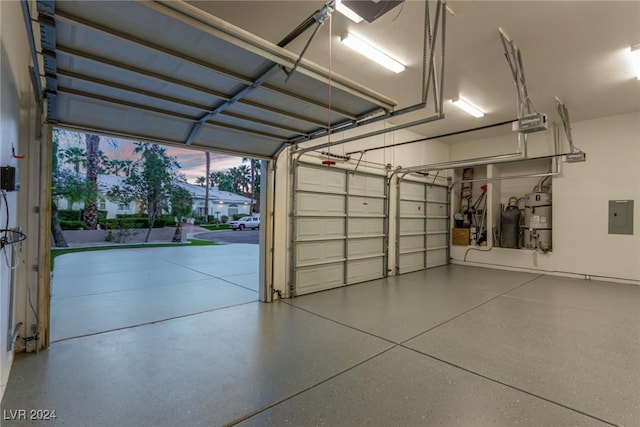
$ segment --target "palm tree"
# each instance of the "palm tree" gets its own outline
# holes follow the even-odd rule
[[[204,215],[203,219],[205,223],[209,222],[208,214],[209,216],[209,202],[210,180],[210,154],[207,150],[205,153],[206,166],[205,185],[205,198]]]
[[[196,178],[196,184],[202,187],[204,187],[207,180],[207,178],[201,176]]]
[[[217,171],[210,173],[210,182],[213,186],[217,186],[219,190],[232,192],[234,191],[233,184],[229,171],[226,172]]]
[[[109,158],[102,150],[98,150],[98,173],[106,173],[109,164],[111,160]]]
[[[247,194],[248,192],[250,171],[247,165],[244,164],[237,167],[231,168],[230,170],[234,184],[234,192]]]
[[[124,159],[126,160],[121,160],[121,162],[123,166],[123,170],[125,174],[125,176],[130,176],[132,172],[133,168],[135,168],[137,163],[130,159]]]
[[[259,160],[247,158],[242,158],[243,163],[249,160],[250,164],[250,176],[251,196],[250,194],[251,200],[251,214],[255,213],[254,212],[254,202],[257,196],[256,185],[257,175],[257,171],[259,168]]]
[[[98,192],[97,180],[100,161],[100,152],[99,148],[100,138],[98,135],[90,134],[85,134],[86,146],[87,192],[84,213],[84,221],[88,230],[96,230],[98,222],[98,208],[97,204]]]
[[[62,155],[65,162],[72,165],[75,172],[78,174],[80,173],[80,166],[86,162],[86,154],[85,150],[80,147],[68,147],[63,151]]]
[[[124,168],[123,161],[116,159],[108,159],[107,161],[103,163],[105,167],[104,169],[105,173],[111,174],[117,176],[119,176],[119,172],[121,172]]]

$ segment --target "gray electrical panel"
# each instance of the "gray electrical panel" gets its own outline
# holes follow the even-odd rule
[[[633,218],[634,200],[609,200],[609,228],[608,230],[609,234],[614,234],[633,235]]]

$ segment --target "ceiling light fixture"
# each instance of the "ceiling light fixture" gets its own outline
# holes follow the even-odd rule
[[[638,80],[640,80],[640,43],[632,46],[631,45],[630,51],[632,58],[634,69],[636,75]]]
[[[349,32],[346,36],[341,39],[341,42],[366,57],[384,67],[396,73],[404,72],[405,66],[399,62],[377,48],[360,38]]]
[[[480,118],[484,116],[484,112],[477,107],[466,100],[461,98],[451,100],[452,104],[476,118]]]
[[[335,6],[337,11],[339,12],[355,23],[360,23],[363,19],[362,17],[346,6],[342,3],[342,0],[336,0]]]

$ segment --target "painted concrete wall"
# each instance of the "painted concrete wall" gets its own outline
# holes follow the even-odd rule
[[[18,168],[19,179],[23,187],[28,181],[28,160],[19,160],[12,157],[12,144],[15,148],[16,153],[23,154],[28,151],[29,133],[30,129],[29,120],[33,118],[33,94],[27,68],[30,63],[30,56],[21,9],[20,2],[0,2],[0,42],[1,46],[0,69],[0,165],[5,166],[10,165]],[[9,288],[11,271],[5,262],[3,253],[0,265],[0,398],[4,393],[14,355],[7,351],[7,335],[9,316]],[[21,257],[20,267],[15,271],[17,277],[15,305],[16,322],[24,321],[26,303],[24,297],[24,292],[20,292],[29,278],[26,273],[29,260],[25,260],[30,252],[28,242],[13,247]],[[9,211],[9,229],[18,225],[24,226],[28,235],[31,230],[25,218],[28,192],[9,192],[7,196]],[[0,223],[3,229],[6,222],[5,206],[0,209]],[[7,255],[11,256],[11,249],[7,248]]]
[[[522,268],[552,272],[559,274],[568,273],[612,280],[621,279],[640,283],[640,213],[638,209],[640,201],[640,112],[591,120],[572,124],[574,144],[587,153],[587,162],[571,164],[563,163],[561,175],[553,178],[553,252],[546,254],[534,254],[530,251],[495,248],[490,252],[471,251],[467,255],[467,261],[489,266],[493,265],[500,268]],[[459,159],[491,154],[512,152],[515,147],[512,136],[453,144],[451,150],[452,158]],[[608,201],[620,199],[635,199],[634,235],[608,235]],[[534,134],[529,147],[532,155],[546,154],[551,152],[550,133]],[[533,186],[535,179],[518,189],[519,183],[503,181],[501,191],[503,197]],[[467,247],[452,247],[452,257],[459,261],[463,259]],[[501,171],[504,176],[521,172],[515,164],[507,168],[503,165]],[[568,151],[566,140],[562,137],[562,152]]]

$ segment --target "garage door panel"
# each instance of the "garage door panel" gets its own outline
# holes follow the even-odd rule
[[[399,241],[400,249],[401,253],[412,251],[424,250],[424,246],[425,242],[424,240],[424,236],[420,235],[415,236],[401,236]]]
[[[354,219],[350,218],[348,225],[348,237],[354,237],[377,236],[384,234],[384,219],[380,218],[358,218]]]
[[[399,260],[399,269],[401,274],[410,272],[414,271],[423,270],[425,267],[424,256],[424,252],[416,252],[418,253],[404,254],[400,255]]]
[[[443,233],[441,234],[433,234],[427,235],[427,248],[446,247],[448,244],[448,234]]]
[[[323,218],[321,221],[316,218],[298,218],[296,225],[296,236],[298,240],[329,239],[337,239],[344,238],[345,222],[345,218]]]
[[[62,74],[58,80],[59,89],[63,91],[68,91],[68,89],[85,94],[92,94],[92,96],[100,96],[111,99],[115,101],[135,104],[144,106],[150,102],[154,102],[154,107],[166,111],[170,112],[178,117],[185,117],[194,119],[201,115],[204,110],[195,106],[183,104],[139,93],[126,89],[115,88],[110,86],[106,86],[95,82],[90,82],[81,78],[72,78]],[[136,89],[138,85],[133,85]]]
[[[354,216],[380,216],[384,215],[384,199],[374,199],[363,197],[349,197],[349,215]]]
[[[402,218],[400,221],[400,234],[408,234],[425,233],[425,220],[417,218]]]
[[[220,127],[216,127],[209,124],[205,124],[197,135],[192,145],[204,147],[211,149],[220,149],[235,153],[239,148],[238,143],[238,136],[234,132]],[[265,156],[270,155],[272,146],[265,143],[263,138],[249,134],[243,134],[242,139],[242,148],[248,150],[244,153],[256,153]]]
[[[418,201],[406,201],[400,200],[400,217],[422,216],[422,218],[425,214],[425,203]]]
[[[382,260],[381,256],[380,258],[376,258],[364,260],[350,261],[348,263],[348,276],[347,278],[348,284],[358,283],[379,278],[384,275]]]
[[[297,193],[297,199],[298,215],[302,216],[307,215],[312,215],[343,216],[345,213],[345,200],[344,196],[338,195],[333,195],[309,193]]]
[[[344,259],[344,241],[340,240],[334,241],[308,242],[300,242],[296,245],[297,255],[297,260],[299,265],[305,265],[329,262],[338,262]]]
[[[379,110],[392,111],[397,104],[387,97],[335,73],[328,80],[327,69],[309,61],[286,82],[280,67],[293,67],[297,54],[253,35],[202,10],[194,11],[193,6],[183,2],[87,1],[33,2],[38,12],[41,46],[51,50],[57,61],[45,61],[42,76],[51,92],[47,99],[47,122],[76,129],[162,143],[184,144],[245,156],[271,157],[287,144],[299,138],[315,138],[319,127],[326,122],[327,110],[335,109],[333,125],[357,121]],[[136,109],[150,111],[161,109],[167,111],[167,119],[177,114],[192,116],[186,124],[178,121],[176,130],[166,125],[163,130],[139,127],[142,116]],[[250,107],[249,120],[231,119],[223,110],[217,119],[219,127],[193,126],[206,111],[191,112],[192,108],[211,112],[215,108],[234,110],[252,103],[260,103],[260,108]],[[88,114],[80,104],[71,105],[70,88],[80,89],[102,107],[93,106]],[[102,88],[86,86],[89,78],[105,80]],[[113,98],[140,105],[111,105]],[[263,71],[271,67],[272,72],[262,80]],[[166,101],[163,96],[187,102]],[[205,127],[210,127],[207,136],[202,135]],[[138,94],[139,90],[147,91],[149,96]],[[333,97],[329,96],[329,86],[333,87]],[[285,129],[280,129],[270,124],[281,124]],[[69,83],[64,77],[74,79],[75,83]],[[200,106],[186,106],[193,101]],[[247,87],[249,93],[239,93]]]
[[[396,247],[397,251],[396,264],[399,274],[447,264],[448,260],[448,248],[449,244],[448,223],[449,206],[448,201],[448,187],[423,183],[401,181],[398,207],[399,223]]]
[[[434,232],[447,231],[448,229],[448,222],[446,218],[428,218],[427,221],[427,231],[430,232]]]
[[[424,184],[411,182],[403,181],[400,187],[400,199],[420,200],[424,200],[425,196],[425,189]]]
[[[367,238],[365,239],[353,239],[348,241],[348,258],[362,257],[366,256],[377,255],[383,254],[384,250],[383,245],[383,238]]]
[[[446,203],[448,199],[448,190],[446,187],[433,185],[427,185],[427,195],[430,201],[436,201]]]
[[[349,194],[356,195],[374,197],[384,197],[385,193],[385,179],[381,177],[375,177],[367,175],[358,174],[350,175],[349,184]]]
[[[306,164],[299,164],[296,174],[297,179],[294,191],[296,202],[295,214],[297,242],[294,265],[295,275],[295,293],[300,294],[384,277],[386,271],[384,239],[386,182],[383,177],[361,173],[353,174],[346,170],[322,168]],[[341,219],[327,215],[341,215]]]
[[[448,264],[448,251],[445,249],[440,249],[436,250],[429,250],[427,253],[427,268],[431,268]]]
[[[105,104],[81,97],[72,97],[64,108],[61,109],[61,114],[70,115],[76,110],[80,113],[74,118],[82,122],[90,120],[93,114],[104,114],[107,118],[107,125],[116,126],[126,120],[127,116],[126,112],[114,105]]]
[[[344,263],[336,263],[334,264],[310,267],[297,267],[296,272],[297,295],[338,287],[344,285]]]
[[[346,186],[346,174],[342,171],[336,171],[329,169],[324,169],[309,167],[299,166],[297,174],[297,190],[310,191],[314,191],[328,193],[344,194]]]
[[[442,216],[446,217],[448,214],[448,205],[444,203],[438,203],[431,202],[427,203],[427,215],[430,216]]]

